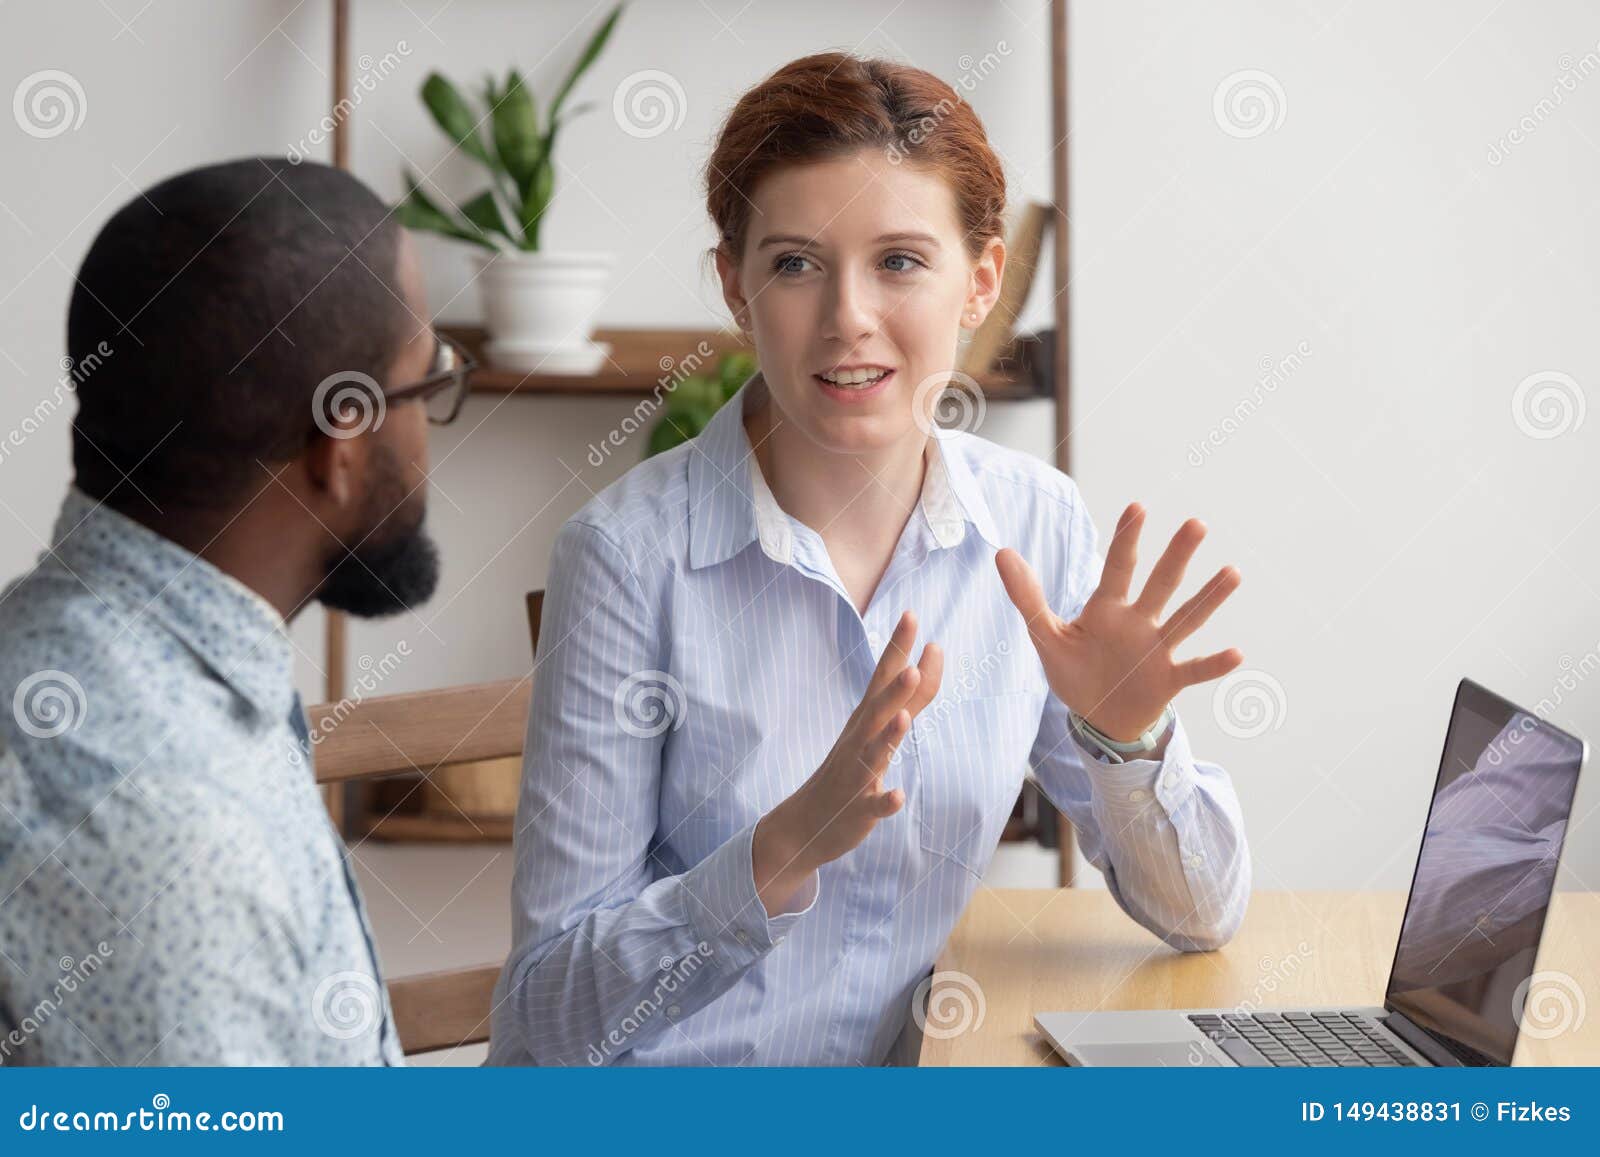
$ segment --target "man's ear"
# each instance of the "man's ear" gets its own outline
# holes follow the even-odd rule
[[[355,507],[364,491],[368,461],[370,432],[352,437],[334,437],[318,433],[312,438],[302,457],[306,480],[313,493],[327,508],[337,511],[349,511]]]

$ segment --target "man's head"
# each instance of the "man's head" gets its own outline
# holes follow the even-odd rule
[[[376,195],[348,173],[320,164],[253,158],[199,168],[171,178],[131,200],[101,229],[79,271],[69,313],[68,352],[75,365],[95,353],[96,369],[81,381],[72,444],[77,485],[91,496],[163,532],[222,537],[237,523],[258,528],[269,510],[280,550],[262,556],[310,574],[300,586],[327,605],[362,615],[391,613],[427,599],[437,582],[438,556],[424,528],[427,418],[419,400],[387,404],[380,391],[424,379],[436,353],[411,240]]]

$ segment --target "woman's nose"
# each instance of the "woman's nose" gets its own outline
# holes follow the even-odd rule
[[[823,334],[824,338],[849,343],[873,333],[877,326],[876,306],[871,297],[870,291],[849,276],[841,276],[835,280]]]

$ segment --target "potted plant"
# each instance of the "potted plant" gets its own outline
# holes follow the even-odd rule
[[[482,248],[478,261],[489,361],[514,369],[562,373],[592,373],[602,362],[609,348],[589,341],[594,315],[604,297],[615,257],[608,253],[541,248],[541,226],[554,194],[553,153],[558,131],[574,117],[594,106],[591,101],[563,111],[569,93],[602,51],[625,5],[616,4],[590,39],[541,118],[534,97],[514,67],[501,85],[487,76],[480,108],[439,72],[430,73],[421,88],[422,103],[451,142],[488,171],[488,186],[463,203],[429,196],[411,168],[403,171],[406,193],[396,210],[399,220],[408,227],[441,235]]]

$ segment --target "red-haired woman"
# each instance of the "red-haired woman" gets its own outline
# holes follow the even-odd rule
[[[1208,950],[1229,938],[1245,910],[1251,872],[1235,792],[1221,767],[1193,759],[1171,703],[1181,688],[1221,677],[1243,660],[1236,649],[1180,661],[1172,653],[1239,584],[1228,566],[1169,614],[1166,609],[1205,530],[1195,519],[1182,525],[1139,592],[1130,590],[1143,509],[1129,505],[1104,556],[1073,480],[1034,458],[931,423],[932,399],[951,374],[961,329],[976,327],[996,302],[1003,266],[1004,174],[973,111],[946,83],[919,69],[829,52],[790,63],[742,97],[729,116],[705,175],[723,297],[751,338],[761,367],[694,441],[646,461],[589,503],[563,527],[554,546],[517,827],[513,950],[496,992],[491,1061],[550,1064],[877,1064],[904,1052],[917,991],[981,876],[1030,767],[1129,916],[1180,950]]]

